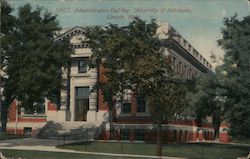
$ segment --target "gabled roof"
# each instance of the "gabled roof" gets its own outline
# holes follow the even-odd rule
[[[60,41],[66,38],[69,38],[75,35],[80,33],[81,34],[85,34],[85,28],[79,26],[75,26],[77,27],[74,27],[59,35],[55,40],[56,41]]]
[[[79,26],[75,26],[77,27],[74,27],[59,35],[55,40],[56,41],[61,41],[67,38],[68,39],[73,36],[77,34],[82,34],[84,35],[86,31],[85,32],[85,28]],[[87,45],[87,43],[82,43],[80,44],[71,44],[71,46],[69,47],[76,48],[85,48],[89,47]]]

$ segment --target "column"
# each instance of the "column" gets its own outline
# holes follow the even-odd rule
[[[89,105],[89,109],[87,115],[87,121],[91,122],[95,122],[98,121],[97,112],[96,113],[97,105],[97,92],[94,88],[95,84],[96,86],[97,76],[97,71],[96,69],[92,69],[89,71],[90,75],[89,79],[90,81],[90,90]]]
[[[93,89],[96,84],[97,80],[97,70],[95,69],[91,69],[90,72],[90,93],[89,106],[89,110],[92,111],[96,111],[97,105],[97,90],[95,89]]]
[[[60,90],[61,103],[60,110],[66,110],[67,108],[67,92],[68,76],[68,69],[66,68],[62,68],[62,78],[63,82],[61,92]]]

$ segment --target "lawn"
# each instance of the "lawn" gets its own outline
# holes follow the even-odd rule
[[[250,144],[250,139],[233,139],[232,143],[233,142],[235,143],[246,144]]]
[[[179,157],[183,157],[193,159],[235,159],[241,156],[246,156],[250,150],[250,146],[238,146],[218,144],[198,143],[191,144],[172,144],[164,145],[163,150],[163,156]],[[147,143],[120,143],[116,142],[112,143],[102,142],[83,142],[79,143],[71,144],[60,146],[58,148],[75,150],[80,151],[100,152],[113,153],[135,154],[140,155],[156,155],[156,145]]]
[[[36,151],[18,150],[8,150],[0,149],[0,153],[1,151],[5,157],[12,158],[19,158],[19,157],[27,159],[138,159],[140,158],[119,157],[111,156],[95,155],[79,154],[73,153],[55,152]]]

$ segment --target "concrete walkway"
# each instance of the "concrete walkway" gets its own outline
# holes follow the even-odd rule
[[[143,158],[160,158],[157,156],[148,156],[142,155],[122,154],[117,154],[107,153],[89,152],[85,152],[72,150],[60,149],[56,148],[56,145],[58,145],[58,141],[57,140],[45,139],[27,138],[23,138],[25,139],[20,139],[4,140],[0,141],[0,149],[4,149],[23,150],[44,151],[55,152],[76,153],[79,154],[100,155],[111,156],[120,157],[124,157]],[[169,157],[161,157],[161,159],[183,159],[185,158]],[[72,143],[75,141],[69,140],[65,141],[68,143]]]
[[[243,146],[247,146],[250,147],[250,144],[238,143],[231,142],[227,143],[223,143],[218,141],[213,141],[205,140],[207,141],[202,141],[198,142],[199,143],[212,143],[216,144],[229,145]],[[192,141],[194,142],[186,142],[188,143],[198,143],[196,141]]]
[[[30,138],[23,138],[21,139],[12,139],[4,140],[0,140],[0,149],[2,145],[3,146],[7,147],[22,146],[41,146],[39,145],[46,146],[56,146],[62,144],[67,144],[76,142],[76,140],[65,140],[65,143],[64,140],[60,139],[59,141],[56,139],[46,139]]]

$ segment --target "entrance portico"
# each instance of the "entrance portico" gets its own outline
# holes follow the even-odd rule
[[[78,56],[73,59],[71,68],[70,79],[70,102],[69,109],[71,113],[71,117],[70,121],[95,121],[95,114],[97,106],[97,99],[96,90],[93,90],[93,86],[96,84],[97,78],[97,74],[96,69],[91,69],[87,68],[87,71],[83,73],[78,73],[79,67],[77,64],[79,61],[80,57]],[[91,53],[86,53],[82,52],[82,57],[87,57],[85,56],[90,54]]]

